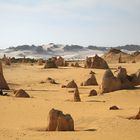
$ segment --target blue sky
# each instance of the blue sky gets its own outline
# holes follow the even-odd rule
[[[85,46],[91,45],[104,46],[115,46],[129,44],[140,44],[140,7],[140,0],[0,0],[0,48],[5,48],[11,46],[15,46],[25,44],[33,44],[38,45],[47,44],[52,42],[62,44],[77,44]]]

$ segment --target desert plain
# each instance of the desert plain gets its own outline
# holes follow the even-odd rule
[[[58,140],[116,140],[140,140],[140,120],[130,120],[126,118],[137,114],[140,106],[140,86],[138,86],[134,89],[120,90],[96,96],[92,96],[88,97],[90,90],[94,89],[98,91],[99,86],[80,86],[80,83],[84,81],[87,77],[90,71],[92,70],[97,74],[95,74],[98,84],[100,84],[102,79],[103,74],[105,70],[97,69],[88,69],[80,67],[79,68],[71,67],[60,67],[57,69],[43,69],[43,66],[27,64],[13,64],[10,66],[3,65],[3,70],[4,76],[11,90],[6,92],[11,96],[0,96],[0,140]],[[56,131],[52,132],[46,130],[48,123],[48,112],[53,108],[61,110],[65,113],[70,113],[74,121],[75,131],[71,132]],[[136,72],[140,67],[140,63],[139,62],[135,63],[121,63],[109,64],[109,66],[113,72],[114,72],[117,67],[121,65],[123,67],[127,69],[128,74]],[[73,102],[73,89],[63,88],[60,87],[65,84],[74,79],[77,84],[78,85],[81,99],[81,102]],[[21,89],[21,88],[25,90],[32,98],[15,98],[12,89]],[[45,80],[49,77],[52,77],[59,84],[51,84]],[[109,110],[109,106],[117,105],[121,110]]]

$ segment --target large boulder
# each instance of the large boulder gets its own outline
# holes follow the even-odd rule
[[[0,89],[10,90],[9,89],[9,87],[5,79],[3,74],[3,70],[1,60],[0,63]]]
[[[91,65],[91,68],[102,69],[108,69],[109,67],[106,61],[102,58],[97,55],[96,54],[94,58],[93,56],[93,61]]]
[[[86,68],[90,68],[103,69],[108,69],[109,67],[106,61],[102,58],[97,55],[93,56],[95,57],[87,57],[86,59],[85,66]]]
[[[53,109],[51,109],[49,113],[49,123],[47,129],[47,131],[74,131],[74,121],[70,114],[63,114],[63,112],[59,110]]]
[[[102,81],[102,82],[99,89],[100,91],[99,90],[100,94],[101,94],[110,92],[118,90],[122,89],[121,88],[121,81],[113,75],[113,74],[109,68],[108,70],[106,70],[103,76]]]
[[[127,76],[127,72],[125,68],[119,67],[117,71],[117,77],[121,82],[121,89],[130,89],[134,88],[134,87],[128,75]]]

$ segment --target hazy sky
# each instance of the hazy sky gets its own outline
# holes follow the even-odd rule
[[[91,45],[106,46],[115,46],[129,44],[140,44],[140,0],[0,0],[0,48],[3,48],[11,46],[15,46],[25,44],[32,44],[39,45],[51,43],[70,44],[77,44],[85,46]]]

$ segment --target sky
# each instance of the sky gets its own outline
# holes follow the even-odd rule
[[[75,44],[85,46],[92,45],[113,47],[116,46],[130,44],[135,44],[140,45],[140,0],[0,0],[0,49],[9,47],[14,46],[26,44],[31,45],[41,45],[50,43],[65,44]]]

